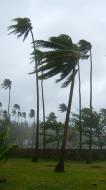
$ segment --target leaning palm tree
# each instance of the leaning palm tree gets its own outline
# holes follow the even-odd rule
[[[64,127],[63,140],[63,141],[60,153],[60,159],[55,169],[55,171],[64,171],[64,161],[66,145],[67,137],[67,132],[69,120],[69,117],[71,109],[73,92],[74,86],[75,76],[78,70],[77,64],[79,59],[82,58],[86,58],[86,53],[84,52],[80,52],[78,46],[72,42],[71,38],[67,35],[62,34],[57,37],[52,37],[47,41],[39,40],[35,41],[35,43],[37,48],[40,47],[49,48],[49,51],[43,52],[42,53],[42,60],[39,64],[38,71],[36,72],[39,72],[44,71],[42,72],[44,73],[39,75],[39,79],[47,79],[54,76],[58,74],[60,74],[60,78],[55,81],[57,82],[61,82],[59,81],[65,80],[63,84],[62,83],[62,87],[66,87],[67,86],[71,83],[69,98],[66,115]],[[37,71],[35,69],[35,71],[33,73]]]
[[[5,79],[2,84],[1,83],[2,88],[7,89],[9,89],[9,95],[8,108],[8,113],[7,111],[8,115],[8,118],[10,118],[10,94],[12,82],[10,79]]]
[[[22,36],[24,36],[23,41],[26,39],[29,33],[30,32],[32,39],[32,41],[34,52],[36,51],[34,40],[34,37],[32,29],[33,29],[31,22],[29,18],[17,18],[12,20],[17,24],[12,25],[8,27],[8,30],[12,30],[13,31],[9,33],[12,34],[18,35],[17,36],[18,38]],[[38,157],[38,153],[39,139],[39,134],[38,136],[39,132],[39,89],[38,78],[38,74],[36,71],[36,85],[37,101],[36,99],[37,105],[37,132],[36,145],[36,149],[35,153],[34,158],[33,160],[37,161]],[[37,64],[36,54],[34,54],[35,69],[37,70],[37,66],[38,62]]]
[[[80,54],[76,45],[72,42],[71,38],[67,35],[61,34],[63,35],[61,35],[57,37],[52,37],[48,40],[50,41],[43,41],[41,40],[35,41],[36,46],[39,47],[45,47],[53,50],[51,50],[42,53],[42,61],[39,63],[38,72],[44,71],[42,72],[44,73],[39,75],[39,79],[47,79],[58,74],[60,74],[60,78],[55,81],[58,82],[59,82],[63,80],[64,79],[65,80],[63,84],[62,83],[62,87],[65,87],[71,84],[70,89],[69,99],[67,109],[64,127],[63,140],[61,149],[60,153],[59,162],[56,167],[55,170],[56,171],[64,171],[64,162],[66,145],[67,137],[67,132],[69,120],[69,118],[72,102],[72,98],[74,86],[75,76],[77,72],[77,62],[80,56]],[[35,70],[33,73],[36,72]]]
[[[34,140],[35,128],[35,110],[34,109],[30,109],[29,117],[32,119],[33,117],[34,121],[33,124],[33,128],[32,141],[32,147],[34,147]]]

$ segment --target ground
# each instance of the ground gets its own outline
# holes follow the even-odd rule
[[[0,190],[52,190],[102,190],[106,190],[106,162],[95,162],[90,165],[85,164],[87,163],[76,162],[72,162],[70,161],[66,162],[65,168],[65,172],[63,173],[55,173],[54,171],[54,167],[56,163],[57,162],[51,161],[40,161],[37,163],[30,162],[32,161],[28,159],[11,159],[5,164],[0,165],[0,176],[5,176],[8,182],[4,183],[0,183]]]

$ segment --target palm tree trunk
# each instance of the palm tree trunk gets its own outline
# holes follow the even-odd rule
[[[37,99],[37,121],[36,119],[37,122],[36,135],[35,150],[33,161],[37,161],[38,159],[38,155],[39,141],[39,87],[38,78],[37,65],[36,56],[34,52],[35,58],[35,62],[36,76],[36,85]],[[34,42],[34,38],[32,30],[31,31],[32,40],[34,51],[35,52],[36,52],[35,43]]]
[[[81,118],[81,81],[80,74],[80,70],[79,59],[78,61],[78,71],[79,85],[79,124],[80,138],[80,144],[79,142],[80,146],[80,158],[81,160],[81,156],[82,144],[82,131]]]
[[[43,84],[43,80],[41,80],[41,86],[42,98],[43,112],[43,124],[44,122],[43,131],[43,136],[44,134],[43,138],[44,136],[43,141],[43,149],[45,153],[46,145],[46,141],[45,137],[46,137],[45,124],[45,109],[44,96]]]
[[[10,116],[9,112],[10,108],[10,94],[11,88],[9,88],[9,95],[8,108],[8,118],[10,122]]]
[[[34,142],[35,138],[35,126],[36,128],[35,123],[35,115],[34,117],[33,129],[32,140],[32,148],[34,148],[35,142],[34,144],[35,140]]]
[[[92,159],[92,53],[90,49],[90,119],[91,117],[90,121],[91,119],[90,126],[89,139],[89,152],[88,159],[88,163],[91,163]]]
[[[63,140],[60,152],[59,158],[59,162],[56,166],[55,168],[55,172],[64,172],[64,167],[65,153],[67,139],[67,135],[68,127],[69,119],[71,108],[72,103],[73,91],[74,87],[75,75],[75,67],[73,70],[73,75],[74,77],[71,83],[71,85],[68,104],[66,115],[64,127],[63,138]]]

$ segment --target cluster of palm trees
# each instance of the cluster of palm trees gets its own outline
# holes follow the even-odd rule
[[[60,75],[60,78],[57,79],[56,82],[64,81],[62,85],[62,87],[66,87],[70,84],[70,90],[68,104],[66,114],[65,122],[64,124],[63,141],[60,153],[59,163],[57,165],[55,169],[55,171],[64,171],[64,160],[67,138],[67,132],[72,102],[72,98],[73,94],[75,79],[77,72],[79,73],[79,104],[80,126],[80,151],[81,149],[82,134],[81,131],[81,89],[80,68],[80,63],[79,65],[80,60],[87,59],[90,57],[90,103],[91,119],[92,117],[92,53],[91,51],[92,47],[90,43],[84,40],[79,40],[78,44],[74,44],[71,39],[70,36],[63,34],[60,35],[55,37],[55,36],[51,37],[48,41],[41,40],[37,40],[35,41],[33,33],[33,28],[31,22],[28,18],[17,18],[13,20],[15,24],[8,27],[9,30],[11,30],[10,34],[15,34],[18,38],[22,36],[23,36],[23,41],[25,40],[29,33],[31,34],[33,47],[32,57],[32,61],[34,61],[35,65],[35,69],[31,74],[35,73],[36,79],[36,92],[37,96],[36,105],[37,103],[36,110],[36,115],[37,117],[36,122],[37,126],[36,137],[36,146],[35,155],[34,159],[37,160],[38,158],[39,133],[39,83],[38,81],[40,78],[41,82],[42,92],[43,108],[44,124],[45,122],[45,109],[44,102],[43,85],[43,81],[44,79],[48,79],[56,75]],[[91,121],[90,130],[90,141],[91,145],[89,151],[89,162],[91,159],[92,137],[92,123]],[[44,147],[45,145],[45,134],[44,136]],[[44,51],[39,50],[42,48]],[[44,134],[45,132],[45,126],[44,128]],[[46,47],[46,52],[45,50]]]

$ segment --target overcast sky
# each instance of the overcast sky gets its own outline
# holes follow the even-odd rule
[[[16,36],[8,35],[7,27],[12,24],[13,24],[11,20],[17,17],[30,17],[33,27],[34,35],[35,39],[42,39],[46,40],[52,36],[56,36],[60,34],[69,34],[75,44],[81,39],[84,39],[91,42],[93,47],[92,49],[93,57],[93,106],[95,109],[106,108],[106,0],[63,0],[0,0],[0,67],[0,82],[7,78],[8,78],[12,81],[11,100],[11,110],[15,103],[20,105],[22,113],[24,110],[28,113],[31,108],[36,108],[36,86],[35,75],[28,75],[29,72],[33,71],[34,64],[30,64],[30,53],[32,52],[31,43],[31,37],[29,36],[23,44],[22,38],[17,40]],[[51,111],[55,112],[59,119],[63,119],[64,115],[58,112],[58,105],[63,102],[67,104],[68,101],[69,87],[60,89],[60,84],[55,84],[55,78],[51,78],[53,79],[44,81],[45,104],[46,108],[46,116]],[[83,107],[89,106],[89,61],[81,62],[81,70],[82,92],[82,101]],[[76,77],[73,102],[72,106],[72,110],[75,111],[78,107],[78,75]],[[3,108],[6,109],[8,101],[8,91],[1,89],[0,92],[0,100],[3,104]],[[42,120],[42,106],[40,102],[40,117]],[[40,101],[41,103],[41,96]]]

